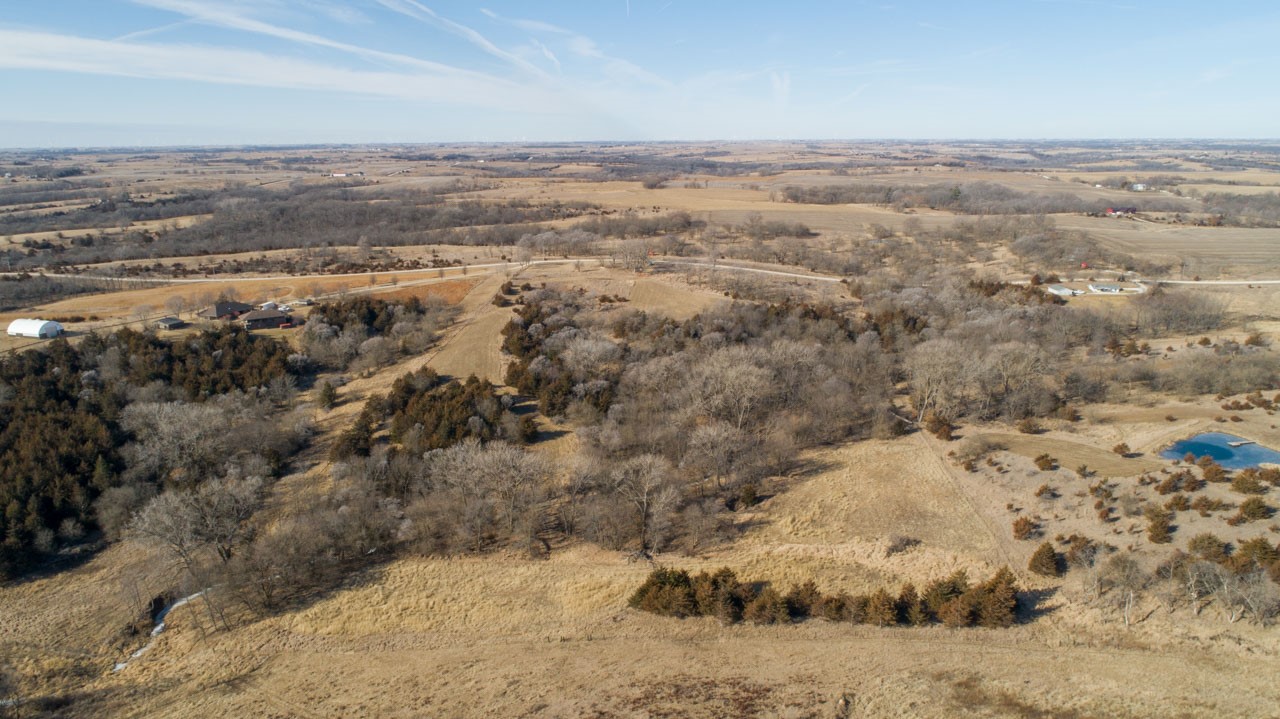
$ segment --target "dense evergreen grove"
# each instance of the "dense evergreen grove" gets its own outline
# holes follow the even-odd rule
[[[100,356],[102,370],[109,373],[120,372],[122,380],[139,386],[158,381],[184,393],[186,399],[195,401],[237,390],[266,386],[271,380],[285,375],[298,374],[305,369],[290,359],[291,354],[287,346],[279,342],[253,334],[234,326],[225,326],[175,341],[161,340],[150,334],[125,328],[107,337],[92,335],[83,341],[79,349],[82,356]]]
[[[426,451],[446,448],[470,439],[486,442],[500,439],[519,444],[530,442],[536,437],[537,429],[532,415],[517,416],[511,409],[512,397],[498,395],[492,383],[472,376],[461,382],[443,378],[428,366],[398,378],[387,395],[370,397],[355,423],[340,436],[332,451],[332,457],[339,460],[355,456],[369,456],[374,448],[373,435],[384,422],[389,425],[391,439],[412,455],[419,456]]]
[[[672,617],[712,616],[727,624],[746,621],[758,624],[776,624],[815,618],[881,626],[918,626],[940,623],[950,627],[969,627],[1006,628],[1018,620],[1018,586],[1012,572],[1003,567],[984,583],[972,584],[963,570],[930,583],[920,592],[909,582],[895,595],[884,589],[863,595],[824,595],[812,581],[792,586],[785,596],[766,582],[743,582],[727,567],[712,573],[704,572],[692,577],[687,571],[664,568],[655,568],[628,600],[631,608]]]
[[[0,534],[0,576],[9,576],[35,563],[40,557],[100,526],[94,503],[98,496],[120,485],[128,463],[122,449],[135,437],[126,425],[131,407],[157,401],[202,401],[212,396],[264,387],[301,371],[288,361],[288,351],[282,344],[233,328],[222,328],[170,343],[147,334],[125,329],[111,335],[91,335],[74,347],[59,338],[42,350],[29,350],[0,360]]]
[[[393,439],[405,442],[416,432],[416,448],[441,449],[472,437],[484,442],[500,438],[512,442],[525,443],[533,440],[537,431],[532,415],[517,416],[510,410],[511,399],[500,397],[491,383],[472,376],[463,382],[441,382],[428,367],[414,375],[407,375],[398,380],[385,400],[385,409],[390,418],[390,431]]]

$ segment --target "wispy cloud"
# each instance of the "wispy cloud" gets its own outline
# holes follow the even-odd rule
[[[183,80],[235,85],[330,91],[413,100],[422,100],[530,112],[543,112],[551,99],[543,92],[524,84],[463,72],[363,71],[252,51],[181,44],[155,44],[102,40],[59,34],[0,29],[0,68],[58,71],[166,80]]]
[[[870,83],[863,83],[849,93],[839,99],[833,104],[838,106],[848,104],[864,93],[871,85]]]
[[[656,74],[647,70],[632,62],[609,55],[602,51],[596,42],[589,37],[556,25],[537,20],[507,17],[482,7],[481,12],[493,20],[519,28],[527,32],[548,34],[562,37],[569,52],[581,58],[597,61],[600,68],[614,81],[634,81],[658,88],[671,88],[672,83]]]
[[[349,25],[356,24],[369,24],[373,22],[369,17],[357,9],[345,4],[337,3],[326,0],[294,0],[304,9],[327,17],[338,22]]]
[[[380,5],[408,17],[439,27],[456,36],[460,37],[490,55],[498,58],[521,70],[544,79],[548,79],[544,71],[521,57],[500,48],[475,29],[461,24],[442,16],[416,0],[376,0]]]
[[[513,18],[502,16],[486,8],[480,8],[479,11],[491,19],[511,25],[532,33],[542,32],[569,35],[575,34],[572,31],[552,24],[536,20]]]
[[[789,105],[791,90],[791,74],[787,71],[779,72],[775,71],[770,73],[770,78],[775,106],[781,109],[785,109]]]
[[[125,41],[134,40],[193,24],[193,20],[185,19],[160,26],[141,30],[129,33],[115,38],[116,41]]]
[[[541,52],[541,54],[553,64],[558,72],[560,72],[562,68],[558,57],[543,43],[535,39],[531,40],[535,48],[536,48]]]
[[[239,6],[225,5],[213,5],[195,0],[132,0],[137,4],[181,14],[194,22],[257,34],[306,45],[330,49],[350,54],[372,62],[408,67],[440,73],[454,73],[479,79],[493,79],[479,73],[406,55],[367,48],[259,20],[251,16]]]

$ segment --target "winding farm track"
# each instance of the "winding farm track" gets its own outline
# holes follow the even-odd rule
[[[572,258],[534,260],[524,263],[514,262],[485,263],[442,268],[427,268],[411,270],[330,274],[248,276],[234,278],[243,281],[302,281],[374,276],[383,274],[399,276],[444,272],[464,275],[473,271],[513,271],[532,266],[598,262],[602,264],[607,261],[600,257],[570,257]],[[652,259],[650,265],[700,267],[715,270],[746,272],[781,277],[831,283],[840,283],[846,280],[842,276],[813,272],[804,273],[735,264],[730,261],[686,259],[682,260]],[[71,273],[40,273],[46,277],[64,279],[124,280],[135,283],[156,284],[189,284],[222,283],[231,280],[227,277],[175,278],[123,278]],[[1228,280],[1184,280],[1137,278],[1132,282],[1141,285],[1156,285],[1160,284],[1232,286],[1267,285],[1280,285],[1280,279]],[[5,272],[1,276],[19,276],[25,273]],[[381,289],[391,285],[376,285],[372,288]]]
[[[578,257],[574,258],[535,260],[524,263],[515,262],[486,263],[443,268],[428,268],[413,270],[332,274],[255,276],[235,277],[242,281],[297,281],[335,279],[383,274],[400,276],[441,272],[468,273],[475,270],[494,271],[513,271],[532,266],[566,264],[582,262],[606,262],[601,257]],[[827,282],[843,282],[843,277],[815,273],[805,274],[729,264],[722,260],[717,262],[690,260],[660,260],[651,260],[652,265],[700,266],[714,269],[749,272],[770,275]],[[177,278],[120,278],[81,274],[59,273],[41,273],[46,277],[64,279],[123,279],[130,282],[153,284],[184,284],[223,283],[232,279],[227,277]],[[0,273],[0,276],[18,276],[23,273]]]

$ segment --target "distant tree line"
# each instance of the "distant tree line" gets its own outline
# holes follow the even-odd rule
[[[450,201],[444,188],[430,188],[417,192],[379,192],[298,184],[283,190],[237,187],[220,191],[192,190],[182,195],[150,201],[132,200],[128,195],[112,196],[89,208],[35,217],[0,216],[0,234],[83,228],[125,227],[136,221],[165,219],[195,214],[210,214],[208,218],[187,227],[125,232],[117,235],[90,237],[88,243],[59,243],[20,260],[23,267],[49,263],[50,258],[60,265],[94,263],[117,260],[356,244],[361,238],[372,245],[399,246],[432,242],[456,244],[514,244],[532,223],[575,218],[596,210],[590,203],[530,203],[526,201],[485,202],[474,200]]]
[[[1209,212],[1222,215],[1228,224],[1247,227],[1280,227],[1280,193],[1270,192],[1251,194],[1209,193],[1200,198]]]
[[[0,275],[0,312],[44,303],[59,298],[100,291],[104,289],[101,284],[93,281],[70,280],[59,278],[51,278],[40,275]]]
[[[812,204],[871,204],[903,210],[922,207],[945,210],[963,214],[1043,214],[1089,212],[1100,212],[1112,206],[1133,204],[1133,197],[1106,199],[1086,199],[1067,193],[1046,194],[1020,191],[993,182],[968,182],[952,184],[941,183],[922,186],[908,186],[872,183],[793,186],[785,187],[781,195],[789,202]],[[1143,198],[1141,209],[1145,211],[1185,211],[1192,206],[1186,201],[1164,198]]]
[[[626,238],[649,237],[663,234],[684,232],[705,225],[703,221],[693,219],[689,213],[681,211],[659,216],[642,216],[629,213],[619,216],[595,216],[578,223],[575,228],[604,237]]]

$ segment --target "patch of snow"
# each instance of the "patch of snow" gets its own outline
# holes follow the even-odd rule
[[[204,590],[175,601],[160,611],[156,618],[156,623],[151,632],[149,641],[144,646],[133,652],[127,660],[114,664],[113,672],[118,672],[124,669],[131,661],[140,657],[149,651],[155,643],[157,637],[165,630],[166,624],[165,620],[170,612],[202,596],[208,590]]]

